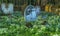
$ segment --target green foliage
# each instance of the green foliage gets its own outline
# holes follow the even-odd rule
[[[44,19],[44,18],[42,18],[41,14],[40,16],[38,16],[38,19],[35,22],[31,22],[33,24],[33,27],[32,28],[29,28],[24,25],[26,24],[26,21],[25,21],[23,16],[19,16],[18,14],[17,16],[13,15],[13,17],[10,18],[8,16],[1,16],[1,19],[0,19],[0,36],[60,36],[60,16],[57,15],[54,15],[52,16],[52,15],[48,15],[47,18]],[[48,23],[46,25],[42,25],[43,21],[45,21],[46,20]],[[47,13],[46,13],[47,14]],[[44,14],[43,15],[44,15]],[[17,16],[18,16],[18,17]]]

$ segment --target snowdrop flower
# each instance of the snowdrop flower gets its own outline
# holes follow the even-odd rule
[[[5,3],[2,3],[1,6],[2,12],[5,8]]]
[[[2,3],[1,8],[4,14],[12,14],[13,12],[13,4],[9,4],[7,9],[5,3]]]
[[[34,21],[35,21],[37,16],[36,15],[36,10],[37,9],[33,8],[31,14],[32,18],[31,16],[33,22]]]
[[[24,12],[25,20],[28,22],[35,21],[37,17],[36,10],[36,8],[34,6],[31,5],[27,6],[27,7]]]
[[[10,13],[13,13],[13,4],[9,3],[8,8],[8,9]]]
[[[26,21],[29,22],[31,21],[31,14],[26,16]]]
[[[35,21],[36,19],[36,13],[35,8],[33,8],[30,14],[26,16],[26,20],[29,21]]]
[[[39,6],[36,6],[36,13],[39,14],[41,9],[40,8]]]
[[[6,7],[3,11],[4,14],[8,14],[9,12],[9,11]]]

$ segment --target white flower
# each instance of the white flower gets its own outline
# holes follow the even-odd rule
[[[10,13],[13,13],[13,4],[9,4],[8,7],[9,5],[8,9]]]
[[[40,8],[39,6],[36,6],[36,13],[39,14],[41,9]]]
[[[9,12],[9,10],[5,8],[3,11],[4,14],[8,14]]]
[[[56,35],[52,35],[54,36],[58,36],[58,34],[54,34]]]
[[[12,14],[13,12],[13,4],[9,4],[7,9],[5,3],[2,3],[1,6],[1,8],[4,14],[10,14],[8,13]]]
[[[31,15],[27,15],[26,17],[26,21],[30,21],[31,19]]]
[[[1,9],[4,10],[5,8],[5,3],[2,3],[1,5]]]

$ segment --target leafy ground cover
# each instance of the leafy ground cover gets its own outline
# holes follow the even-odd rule
[[[18,14],[14,14],[13,17],[9,18],[8,16],[0,16],[0,36],[60,36],[60,16],[58,15],[57,15],[50,13],[40,13],[42,14],[38,16],[36,21],[35,22],[31,22],[33,26],[34,27],[29,28],[25,26],[26,22],[27,21],[25,21],[23,16],[19,16],[21,15],[17,13]],[[45,21],[46,21],[46,23],[42,23]],[[43,24],[45,25],[42,25]]]

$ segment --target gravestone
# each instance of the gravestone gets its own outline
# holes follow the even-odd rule
[[[28,22],[35,21],[37,17],[36,14],[37,16],[36,11],[36,10],[34,6],[30,5],[28,5],[25,10],[24,12],[24,16],[27,23]]]

